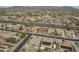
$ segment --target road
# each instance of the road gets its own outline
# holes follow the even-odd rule
[[[65,37],[53,35],[44,34],[31,32],[27,32],[26,34],[31,35],[40,36],[53,38],[57,38],[61,40],[65,39],[66,40],[75,41],[79,41],[79,39],[77,38]],[[17,30],[12,30],[4,29],[0,29],[0,30],[12,32],[19,32],[17,33],[21,32]]]
[[[32,35],[26,35],[25,38],[22,39],[11,51],[14,52],[18,52],[24,45],[29,39],[31,36]]]
[[[35,22],[23,21],[17,21],[5,20],[0,20],[0,23],[9,23],[20,24],[24,24],[25,25],[26,24],[35,26],[48,27],[58,28],[69,29],[75,30],[79,30],[79,26],[68,25],[64,25],[60,24],[62,25],[53,23],[52,24],[48,23],[43,23]]]

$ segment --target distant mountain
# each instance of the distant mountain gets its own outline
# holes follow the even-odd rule
[[[11,6],[13,7],[1,8],[0,6],[0,10],[15,11],[22,11],[35,10],[48,11],[46,10],[53,11],[62,11],[75,12],[79,12],[79,9],[72,7],[66,6],[60,7],[62,6],[57,7],[59,6]]]

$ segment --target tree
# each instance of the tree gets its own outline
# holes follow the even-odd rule
[[[24,32],[20,32],[20,38],[24,38],[26,35],[26,33]]]
[[[16,38],[11,38],[13,37],[6,39],[7,42],[16,43],[16,41],[17,43]]]

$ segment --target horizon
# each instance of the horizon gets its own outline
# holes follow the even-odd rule
[[[0,6],[0,8],[5,8],[12,7],[14,6]],[[68,7],[72,7],[78,9],[79,9],[79,6],[66,6]],[[64,6],[55,6],[58,7],[66,7]],[[32,7],[34,6],[30,6],[28,7]],[[38,7],[39,7],[39,6],[38,5]],[[49,7],[50,7],[50,6],[49,5]]]

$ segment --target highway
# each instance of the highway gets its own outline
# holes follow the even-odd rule
[[[61,40],[65,40],[64,39],[66,40],[73,41],[79,41],[79,39],[77,38],[65,37],[53,35],[50,35],[46,34],[48,35],[39,33],[38,33],[29,32],[25,34],[31,34],[32,35],[45,37],[56,38]]]
[[[66,40],[75,41],[79,41],[79,39],[77,38],[65,37],[53,35],[44,34],[31,32],[27,32],[26,34],[31,35],[40,36],[44,37],[57,38],[61,40],[65,39]],[[19,33],[21,31],[17,30],[12,30],[4,29],[0,29],[0,30],[4,31],[15,32]]]
[[[6,23],[10,24],[8,23],[18,24],[22,24],[26,25],[26,24],[34,26],[35,26],[48,27],[57,28],[70,29],[75,30],[79,30],[79,26],[68,25],[64,25],[60,24],[62,25],[53,23],[52,24],[48,23],[43,23],[35,22],[23,21],[18,21],[6,20],[0,20],[0,23]]]
[[[19,33],[21,31],[15,30],[4,29],[0,28],[1,31],[13,32],[15,32]]]

